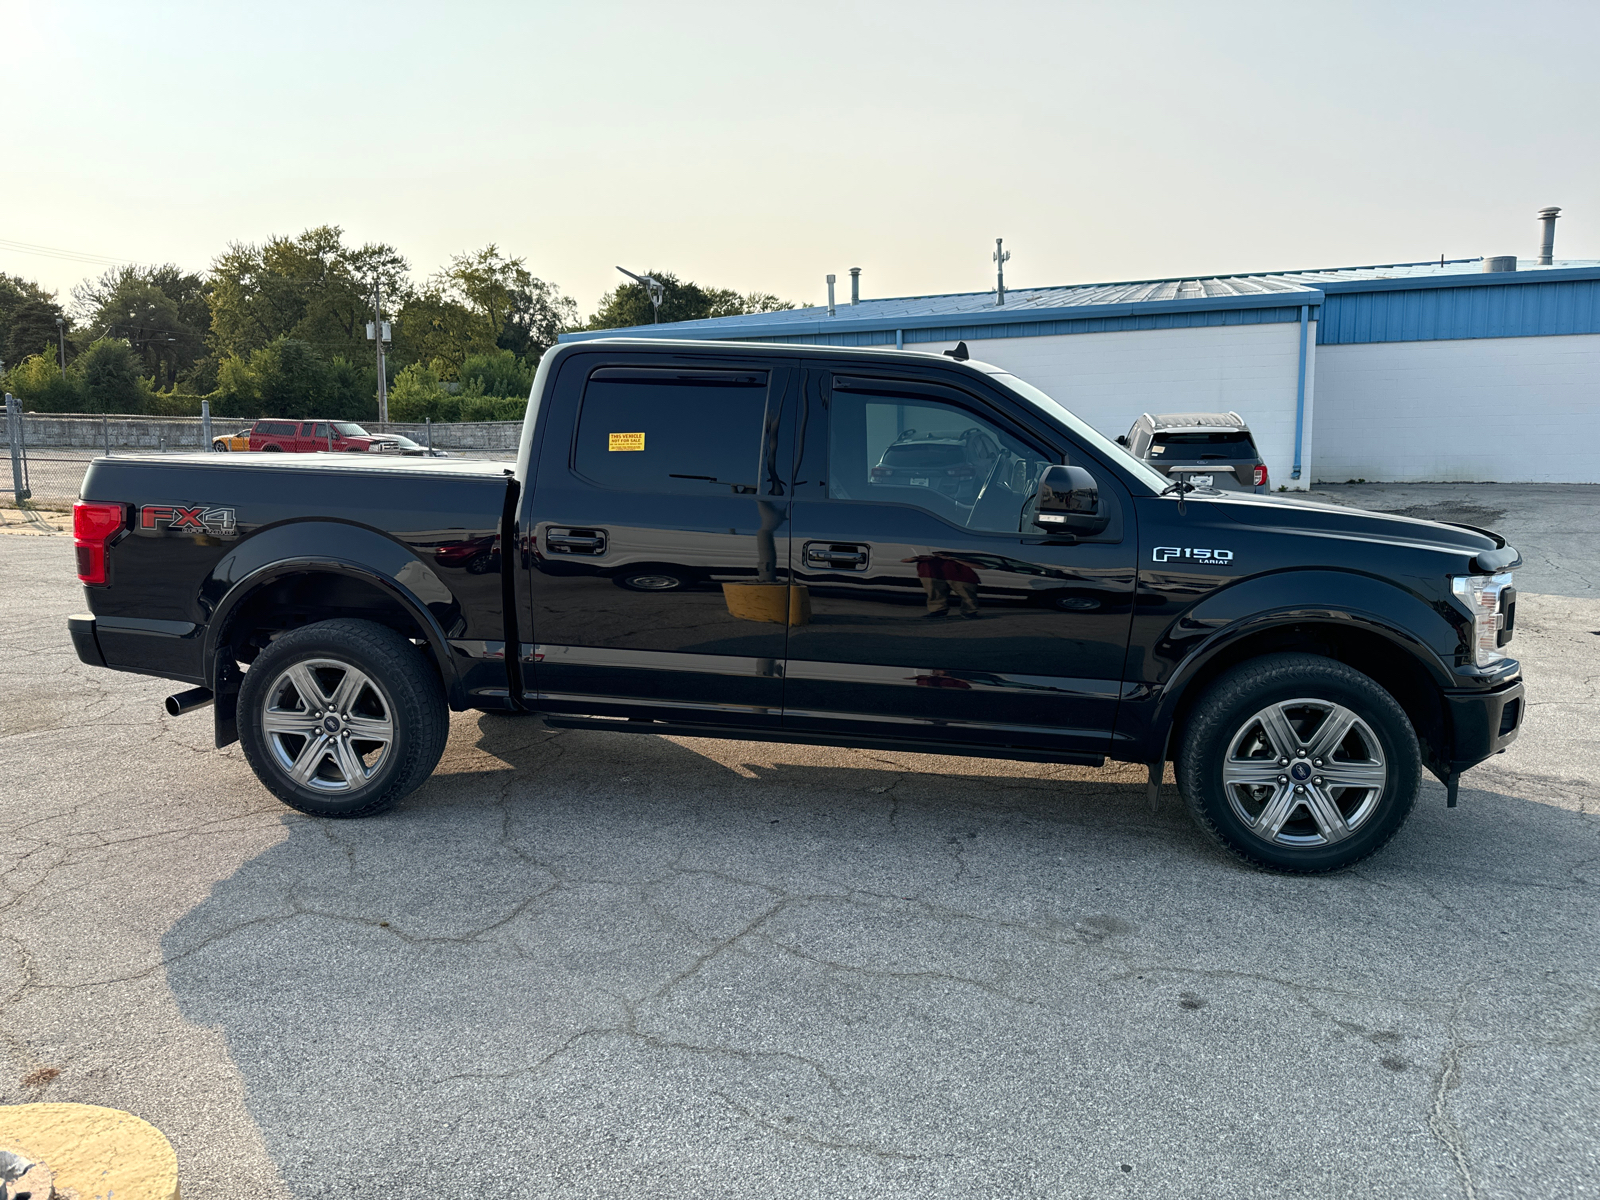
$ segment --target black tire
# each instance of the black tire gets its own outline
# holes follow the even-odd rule
[[[270,445],[270,444],[263,447],[263,452],[283,452],[283,448],[278,445]]]
[[[636,567],[626,569],[613,577],[613,582],[618,586],[631,591],[654,592],[676,591],[692,587],[696,581],[693,576],[679,569],[667,568]]]
[[[338,818],[366,817],[388,810],[427,779],[441,757],[449,732],[449,715],[439,677],[418,648],[395,631],[367,620],[335,619],[306,626],[279,636],[254,660],[244,678],[238,700],[238,729],[247,760],[260,781],[285,804],[310,815]],[[306,682],[297,684],[291,671]]]
[[[222,453],[228,453],[230,448],[226,441],[219,440],[213,442],[212,446],[213,452]]]
[[[1196,824],[1221,846],[1255,866],[1293,874],[1317,874],[1344,869],[1376,853],[1396,835],[1414,807],[1423,768],[1416,734],[1402,706],[1371,678],[1335,660],[1308,654],[1282,653],[1244,663],[1219,678],[1195,704],[1180,745],[1175,776]],[[1349,717],[1349,730],[1328,753],[1318,741],[1333,736]],[[1286,741],[1303,743],[1288,746],[1287,757],[1273,748]]]

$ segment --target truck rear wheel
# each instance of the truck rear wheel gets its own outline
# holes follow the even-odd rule
[[[1378,851],[1393,838],[1412,811],[1421,778],[1421,758],[1415,731],[1400,704],[1373,680],[1343,663],[1315,655],[1286,653],[1268,656],[1240,665],[1217,680],[1195,706],[1181,743],[1176,778],[1195,820],[1216,842],[1250,863],[1287,873],[1322,873],[1346,868]]]
[[[240,740],[247,759],[260,781],[283,802],[307,814],[326,817],[363,817],[386,811],[426,780],[440,759],[448,733],[448,712],[439,680],[416,647],[395,631],[367,620],[339,619],[312,624],[279,636],[252,662],[240,689],[238,713]]]

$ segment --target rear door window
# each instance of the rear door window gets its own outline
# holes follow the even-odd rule
[[[605,367],[592,372],[585,386],[574,445],[573,469],[598,486],[624,491],[711,495],[755,495],[768,391],[768,371],[742,370]]]

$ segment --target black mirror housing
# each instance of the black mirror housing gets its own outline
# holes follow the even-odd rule
[[[1095,478],[1083,467],[1054,465],[1046,468],[1040,479],[1036,495],[1035,525],[1046,531],[1080,537],[1092,537],[1104,532],[1111,518],[1101,502]]]

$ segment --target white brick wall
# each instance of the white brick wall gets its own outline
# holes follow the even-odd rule
[[[1298,323],[1267,324],[993,339],[966,339],[972,357],[1003,368],[1036,385],[1107,436],[1124,435],[1141,412],[1236,411],[1249,423],[1269,470],[1273,487],[1306,488],[1311,478],[1311,425],[1316,368],[1315,323],[1309,326],[1306,431],[1302,480],[1291,480],[1298,366]],[[955,344],[913,344],[909,349],[941,351]]]
[[[1384,481],[1600,482],[1600,334],[1318,346],[1317,478],[1339,482],[1353,478]]]

